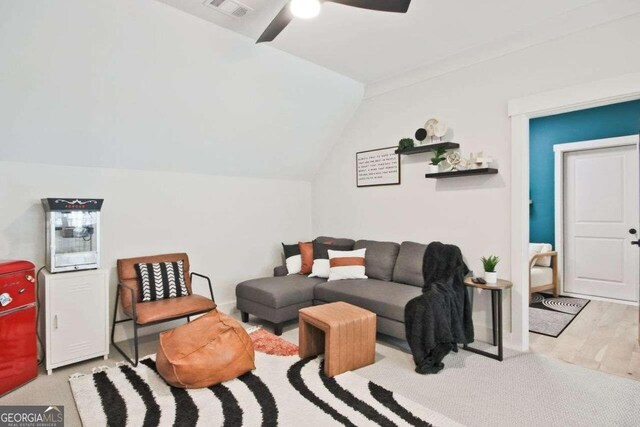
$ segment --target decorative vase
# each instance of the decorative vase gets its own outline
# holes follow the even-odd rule
[[[488,285],[489,284],[496,284],[497,282],[497,272],[486,272],[485,270],[484,274],[484,278]]]
[[[427,171],[430,175],[431,174],[439,173],[439,165],[437,165],[429,164],[428,167]]]

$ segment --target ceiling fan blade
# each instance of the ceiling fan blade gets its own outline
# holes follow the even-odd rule
[[[271,22],[269,25],[255,43],[269,42],[274,40],[280,33],[292,20],[294,18],[289,8],[289,3],[287,3]]]
[[[349,6],[366,9],[378,11],[394,12],[401,13],[406,13],[412,0],[323,0],[328,2],[332,2]]]

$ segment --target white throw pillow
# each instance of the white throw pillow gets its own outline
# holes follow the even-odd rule
[[[537,254],[552,251],[552,245],[547,243],[530,243],[529,248],[530,257]],[[535,265],[546,267],[551,267],[551,257],[542,257],[537,259]]]
[[[329,270],[328,281],[342,280],[347,279],[365,279],[369,278],[365,274],[365,258],[366,248],[352,251],[337,251],[329,250]]]
[[[329,278],[329,259],[314,259],[312,267],[312,271],[309,277]]]
[[[292,256],[291,256],[285,260],[287,270],[289,275],[299,274],[301,272],[302,262],[301,255],[294,255]]]

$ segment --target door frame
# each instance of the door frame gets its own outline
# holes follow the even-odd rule
[[[528,265],[529,255],[529,197],[530,185],[529,174],[530,170],[529,157],[529,131],[530,119],[640,99],[640,73],[633,73],[520,98],[509,100],[508,105],[508,114],[511,119],[511,279],[513,283],[511,305],[512,329],[508,342],[510,347],[523,351],[529,351],[529,320],[528,316],[529,294],[529,269]]]
[[[554,214],[556,251],[558,252],[558,267],[559,293],[570,296],[585,297],[584,295],[569,293],[564,291],[564,210],[565,158],[565,154],[573,152],[584,151],[608,148],[615,148],[629,146],[634,146],[638,149],[638,135],[628,135],[628,136],[608,138],[568,143],[554,145],[554,152],[555,172],[554,181],[555,205]],[[604,298],[592,296],[588,296],[589,299],[593,299],[605,301],[613,301],[624,304],[635,305],[639,302],[634,302]]]

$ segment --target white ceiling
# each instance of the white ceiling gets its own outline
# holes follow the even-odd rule
[[[326,2],[319,17],[311,20],[294,20],[273,42],[258,46],[267,49],[272,46],[367,84],[376,82],[416,68],[430,65],[462,52],[468,52],[477,47],[511,37],[553,18],[601,1],[597,0],[414,0],[407,14],[399,14],[369,11]],[[254,39],[258,37],[273,18],[288,0],[239,0],[256,10],[241,19],[228,17],[203,4],[203,0],[158,0]]]

